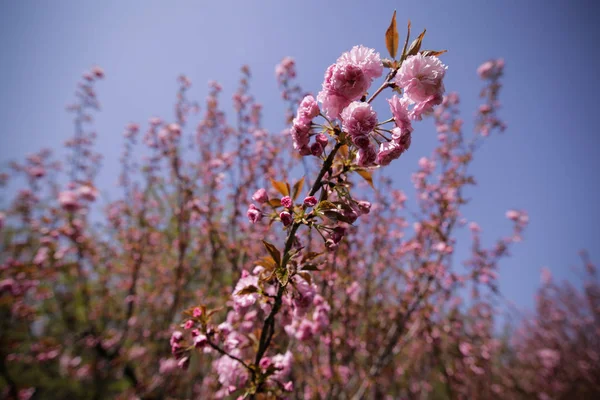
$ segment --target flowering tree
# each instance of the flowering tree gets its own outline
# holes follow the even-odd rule
[[[123,196],[100,210],[95,180],[101,158],[93,149],[92,113],[100,107],[94,87],[105,75],[98,67],[83,76],[72,111],[76,136],[68,141],[67,184],[61,174],[62,166],[45,150],[11,166],[11,174],[2,175],[2,184],[22,176],[26,186],[0,215],[2,238],[0,264],[0,389],[7,398],[370,398],[591,398],[600,391],[597,283],[588,284],[583,295],[571,287],[557,286],[549,278],[540,292],[538,315],[526,318],[508,339],[498,336],[494,318],[498,311],[497,266],[512,244],[519,241],[528,221],[526,212],[511,210],[506,215],[513,228],[488,249],[482,244],[480,227],[462,214],[468,187],[476,182],[469,169],[478,148],[491,134],[506,129],[497,114],[504,61],[489,60],[477,70],[484,83],[473,136],[464,135],[457,93],[445,93],[443,51],[422,50],[425,31],[411,42],[409,29],[401,51],[394,16],[385,36],[389,59],[364,46],[354,46],[327,69],[321,91],[314,97],[295,84],[296,65],[286,57],[274,71],[288,109],[284,134],[271,133],[262,126],[260,105],[250,93],[251,72],[246,66],[234,97],[235,123],[230,123],[220,106],[221,85],[211,81],[204,106],[187,98],[191,82],[184,76],[179,78],[174,121],[153,117],[145,129],[133,122],[125,128],[120,181]],[[434,118],[439,142],[429,157],[420,158],[413,180],[416,196],[413,206],[381,171],[410,148],[414,128],[422,118]],[[454,252],[458,231],[467,228],[472,235],[470,256],[458,264]],[[384,118],[374,108],[377,102],[386,106]],[[587,271],[595,280],[595,270],[587,260]]]

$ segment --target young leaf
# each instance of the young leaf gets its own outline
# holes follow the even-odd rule
[[[281,206],[281,201],[282,200],[274,198],[276,199],[270,199],[268,202],[268,204],[272,207],[276,208]]]
[[[419,53],[426,30],[424,30],[411,44],[408,50],[407,56],[410,56],[415,55]]]
[[[281,181],[276,181],[272,179],[271,178],[271,183],[274,189],[275,189],[279,192],[284,196],[288,196],[289,195],[289,191],[288,186],[287,184]]]
[[[311,273],[300,271],[297,274],[303,278],[306,281],[310,284],[312,284],[312,278],[310,274]]]
[[[369,171],[360,169],[355,171],[363,178],[364,179],[365,179],[372,188],[375,189],[374,186],[373,182],[372,175]]]
[[[302,265],[302,270],[305,271],[320,271],[318,268],[317,264],[309,263]]]
[[[390,24],[386,32],[385,36],[386,46],[391,57],[395,59],[398,47],[398,34],[396,22],[396,11],[394,11]]]
[[[348,146],[346,145],[342,145],[337,153],[344,157],[342,158],[348,158]]]
[[[329,201],[325,200],[326,201],[321,201],[318,206],[317,206],[319,210],[337,210],[337,206],[333,203]]]
[[[280,283],[282,286],[286,286],[289,280],[289,272],[287,268],[278,268],[276,271],[276,275],[277,279]]]
[[[408,42],[410,38],[411,27],[411,23],[409,19],[407,27],[407,34],[403,48],[401,57],[401,61],[403,61],[406,57],[406,52],[408,44]]]
[[[442,50],[438,51],[432,50],[422,50],[420,53],[424,56],[439,56],[447,52],[447,50]]]
[[[257,266],[262,266],[266,270],[268,271],[276,269],[278,265],[272,257],[273,256],[265,256],[260,259],[256,261],[254,265]]]
[[[304,263],[304,262],[312,260],[319,256],[323,254],[323,252],[309,252],[305,254],[304,254],[302,258],[302,262]]]
[[[279,250],[272,244],[264,240],[262,240],[263,243],[265,247],[270,254],[273,258],[277,265],[281,265],[281,255]]]
[[[294,184],[293,189],[293,193],[292,198],[294,201],[299,197],[297,196],[301,193],[305,180],[303,176],[299,181]]]
[[[238,296],[246,295],[259,292],[259,290],[256,286],[252,285],[249,285],[238,291],[238,292],[234,294]]]

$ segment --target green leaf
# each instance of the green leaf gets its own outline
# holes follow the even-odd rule
[[[281,265],[281,255],[279,250],[272,244],[264,240],[262,240],[263,244],[278,266]]]
[[[279,267],[276,272],[276,276],[278,280],[282,286],[286,286],[289,280],[289,272],[287,268],[285,267]]]
[[[397,29],[396,18],[396,9],[393,14],[392,19],[388,28],[386,31],[385,36],[386,46],[389,53],[392,58],[395,58],[397,52],[399,41],[398,43],[399,38]]]
[[[287,266],[289,260],[296,256],[303,248],[304,247],[301,247],[293,250],[290,250],[286,255],[285,253],[282,265],[283,266]]]

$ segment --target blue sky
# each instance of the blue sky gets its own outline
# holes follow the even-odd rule
[[[296,57],[302,87],[317,92],[326,67],[355,44],[364,44],[384,52],[383,35],[393,10],[397,9],[400,29],[410,17],[415,32],[427,27],[425,47],[450,50],[442,59],[449,66],[445,88],[461,93],[463,115],[470,128],[480,86],[474,71],[478,65],[490,57],[504,57],[507,65],[501,113],[508,125],[506,134],[491,139],[480,152],[473,166],[479,185],[469,193],[474,199],[465,212],[468,217],[479,222],[488,241],[507,232],[510,226],[503,215],[508,208],[527,209],[531,222],[523,243],[514,248],[513,257],[502,264],[500,285],[507,298],[531,308],[541,266],[547,266],[559,278],[572,277],[569,267],[578,264],[577,250],[587,248],[596,262],[600,259],[600,179],[596,178],[600,167],[597,115],[600,80],[596,74],[600,59],[596,39],[600,37],[595,19],[600,8],[595,1],[536,1],[532,0],[462,1],[218,1],[114,1],[88,2],[76,1],[44,2],[25,0],[0,4],[0,122],[0,160],[2,164],[43,147],[59,148],[72,133],[71,117],[63,111],[70,99],[80,74],[96,63],[104,68],[108,77],[97,86],[103,109],[96,119],[100,150],[105,156],[105,165],[100,178],[100,187],[109,188],[115,183],[123,128],[130,121],[145,123],[153,115],[172,118],[176,77],[183,72],[195,83],[190,96],[202,101],[206,94],[206,82],[212,78],[222,83],[228,96],[235,89],[239,68],[245,62],[252,68],[254,93],[265,105],[265,125],[272,130],[282,129],[282,107],[273,74],[275,64],[285,55]],[[411,150],[390,169],[399,187],[410,188],[410,174],[419,158],[430,153],[435,143],[435,134],[430,121],[418,125]]]

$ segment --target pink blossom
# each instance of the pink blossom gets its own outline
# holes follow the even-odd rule
[[[406,149],[395,141],[391,142],[385,142],[381,144],[376,160],[377,164],[384,166],[390,164],[394,160],[400,157],[400,156]]]
[[[373,49],[360,45],[359,46],[355,46],[348,52],[343,53],[338,59],[336,63],[347,63],[359,66],[368,79],[372,80],[381,76],[383,72],[383,65],[380,58],[380,54]]]
[[[398,96],[394,95],[391,99],[387,99],[396,125],[402,133],[411,133],[413,130],[411,122],[409,117],[408,106],[409,101],[405,98],[400,99]]]
[[[366,135],[359,135],[351,136],[351,139],[355,146],[359,148],[360,149],[365,148],[370,146],[371,142],[369,136],[365,134]]]
[[[34,258],[33,263],[37,265],[40,265],[44,263],[48,258],[48,248],[46,247],[41,247],[37,252],[35,257]]]
[[[351,301],[356,302],[358,301],[361,288],[360,289],[360,284],[356,281],[355,281],[346,289],[346,293],[351,300]]]
[[[292,353],[288,350],[285,354],[278,354],[273,356],[272,360],[273,364],[277,370],[272,376],[275,379],[280,381],[285,379],[290,374],[292,365],[293,357]]]
[[[179,341],[183,340],[183,335],[181,331],[174,331],[171,336],[170,341],[171,346],[175,344],[181,342]]]
[[[238,388],[242,387],[247,382],[248,376],[247,372],[243,366],[237,361],[225,355],[215,361],[214,365],[218,375],[219,382],[231,392]],[[239,357],[240,355],[239,350],[235,349],[231,353],[235,356]]]
[[[293,58],[289,57],[285,57],[275,68],[275,74],[277,78],[280,82],[285,78],[293,78],[296,76],[295,67],[295,62]]]
[[[290,136],[291,134],[294,149],[295,149],[301,152],[303,148],[306,148],[310,140],[310,127],[302,126],[294,124],[290,130]],[[296,122],[296,120],[293,121]]]
[[[259,221],[262,217],[262,213],[254,204],[250,204],[248,209],[247,212],[247,216],[250,222],[254,224],[255,223]]]
[[[520,214],[518,211],[514,210],[510,210],[506,212],[506,218],[511,220],[516,221],[519,219]]]
[[[246,288],[250,286],[258,287],[258,276],[248,275],[242,277],[237,283],[234,289],[233,294],[234,307],[239,310],[240,309],[244,309],[255,303],[259,299],[259,294],[256,292],[245,294],[239,294],[239,292]]]
[[[472,347],[471,346],[470,344],[465,342],[461,342],[459,345],[459,349],[463,356],[470,356]]]
[[[105,75],[104,70],[100,67],[98,66],[94,66],[91,71],[93,75],[97,78],[102,79]]]
[[[308,95],[303,98],[300,104],[297,111],[297,118],[309,124],[315,117],[319,115],[320,112],[317,101],[315,99],[312,95]]]
[[[263,188],[261,188],[257,190],[252,197],[252,200],[256,201],[256,202],[261,204],[267,202],[268,200],[268,196],[267,191]]]
[[[377,113],[372,109],[371,105],[365,102],[360,102],[354,101],[347,106],[341,113],[340,117],[341,117],[343,129],[352,137],[366,135],[372,131],[377,124]]]
[[[477,73],[482,79],[486,79],[489,78],[494,67],[494,65],[493,61],[486,61],[477,68]]]
[[[353,101],[359,99],[367,90],[370,84],[370,81],[359,66],[346,63],[338,63],[332,65],[327,69],[321,91],[316,98],[322,103],[323,110],[328,117],[332,119],[337,118],[342,110]]]
[[[36,178],[40,178],[44,176],[46,172],[44,168],[40,167],[31,167],[28,172],[32,177]]]
[[[60,192],[58,196],[58,200],[60,204],[65,210],[69,211],[73,211],[77,210],[80,206],[77,195],[74,191],[66,190],[67,191]]]
[[[357,154],[357,163],[359,166],[366,167],[372,166],[375,162],[377,157],[377,152],[373,146],[369,145],[370,146],[362,147],[360,148]]]
[[[78,193],[79,197],[89,201],[94,201],[97,197],[98,193],[97,189],[92,186],[88,185],[84,185],[78,188]]]
[[[404,94],[413,102],[418,103],[427,101],[432,97],[439,97],[439,104],[441,103],[444,90],[443,81],[447,67],[436,56],[425,56],[418,54],[407,58],[403,63],[395,78],[395,84],[404,89]]]
[[[201,348],[205,347],[208,343],[208,340],[206,336],[202,334],[201,334],[194,337],[194,341],[193,342],[195,347],[197,348]]]
[[[170,373],[177,369],[177,360],[172,358],[169,358],[165,359],[160,359],[159,373],[162,375]]]
[[[317,287],[309,282],[300,275],[294,275],[291,279],[292,282],[297,291],[294,295],[292,303],[294,307],[294,311],[295,315],[300,317],[304,315],[306,311],[311,305],[316,294]]]
[[[416,104],[413,108],[409,113],[409,117],[413,120],[422,120],[422,116],[432,111],[435,106],[440,104],[442,100],[442,95],[440,94],[438,95],[434,95],[430,96],[425,100]]]
[[[404,131],[397,127],[392,130],[392,138],[396,144],[403,148],[403,152],[404,151],[408,150],[411,144],[411,133],[405,130]]]
[[[362,215],[363,214],[369,214],[369,213],[371,209],[371,203],[367,201],[359,201],[358,204],[359,209]]]
[[[316,333],[322,332],[324,330],[329,326],[330,322],[329,318],[330,306],[320,295],[316,295],[314,301],[316,306],[312,316],[313,320],[313,327]]]
[[[264,357],[260,360],[259,365],[259,367],[264,370],[266,370],[272,363],[271,359],[268,357]]]
[[[292,392],[293,390],[293,382],[291,381],[289,381],[283,385],[284,390],[288,392]]]
[[[552,274],[549,269],[544,267],[543,269],[542,267],[541,278],[541,283],[545,285],[547,285],[551,283],[552,281]]]
[[[314,329],[313,324],[310,320],[302,319],[297,326],[295,326],[287,333],[292,333],[294,337],[300,341],[310,340],[313,336]]]
[[[550,349],[546,348],[538,351],[537,354],[541,361],[543,366],[547,369],[551,369],[555,367],[559,363],[560,359],[560,355],[557,351]]]
[[[192,314],[194,318],[198,318],[202,315],[202,311],[199,307],[195,307],[192,312]]]

